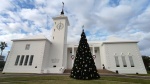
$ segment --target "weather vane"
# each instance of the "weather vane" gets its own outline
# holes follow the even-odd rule
[[[64,2],[62,2],[63,6],[62,5],[62,10],[61,15],[65,14],[64,13],[63,8],[64,10]]]
[[[64,2],[62,2],[63,6],[64,9]]]

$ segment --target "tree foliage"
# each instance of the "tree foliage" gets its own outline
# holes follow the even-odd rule
[[[150,57],[148,56],[142,56],[143,61],[146,69],[149,70],[150,70]]]
[[[2,57],[3,50],[5,49],[6,46],[7,48],[7,43],[3,42],[1,42],[0,44],[1,54]]]
[[[4,68],[5,62],[6,61],[0,61],[0,70]]]

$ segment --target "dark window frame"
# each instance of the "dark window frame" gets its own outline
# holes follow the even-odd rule
[[[115,58],[116,67],[120,67],[119,61],[119,57],[118,56],[114,56]]]
[[[28,64],[29,56],[30,55],[26,55],[26,56],[25,60],[24,65],[27,65]]]
[[[24,55],[22,55],[21,58],[19,65],[22,65],[24,60]]]
[[[129,56],[129,60],[131,67],[135,67],[134,63],[133,58],[132,56]]]
[[[123,67],[127,67],[126,57],[125,56],[121,56],[123,65]]]
[[[15,65],[18,65],[20,59],[20,55],[17,55],[15,63]]]
[[[34,55],[32,55],[30,56],[29,65],[31,66],[33,62]]]

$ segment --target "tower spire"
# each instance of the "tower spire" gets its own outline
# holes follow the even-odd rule
[[[64,9],[63,11],[64,7],[64,2],[62,2],[63,6],[62,7],[61,15],[64,15]]]

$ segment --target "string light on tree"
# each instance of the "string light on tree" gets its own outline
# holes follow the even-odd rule
[[[94,60],[93,61],[93,57],[90,50],[89,44],[87,42],[86,36],[84,32],[84,28],[81,35],[81,38],[79,42],[79,45],[76,52],[76,55],[73,66],[70,77],[76,79],[88,80],[95,79],[99,79],[100,77],[100,76],[97,72],[97,71]],[[83,25],[82,28],[84,27]]]

